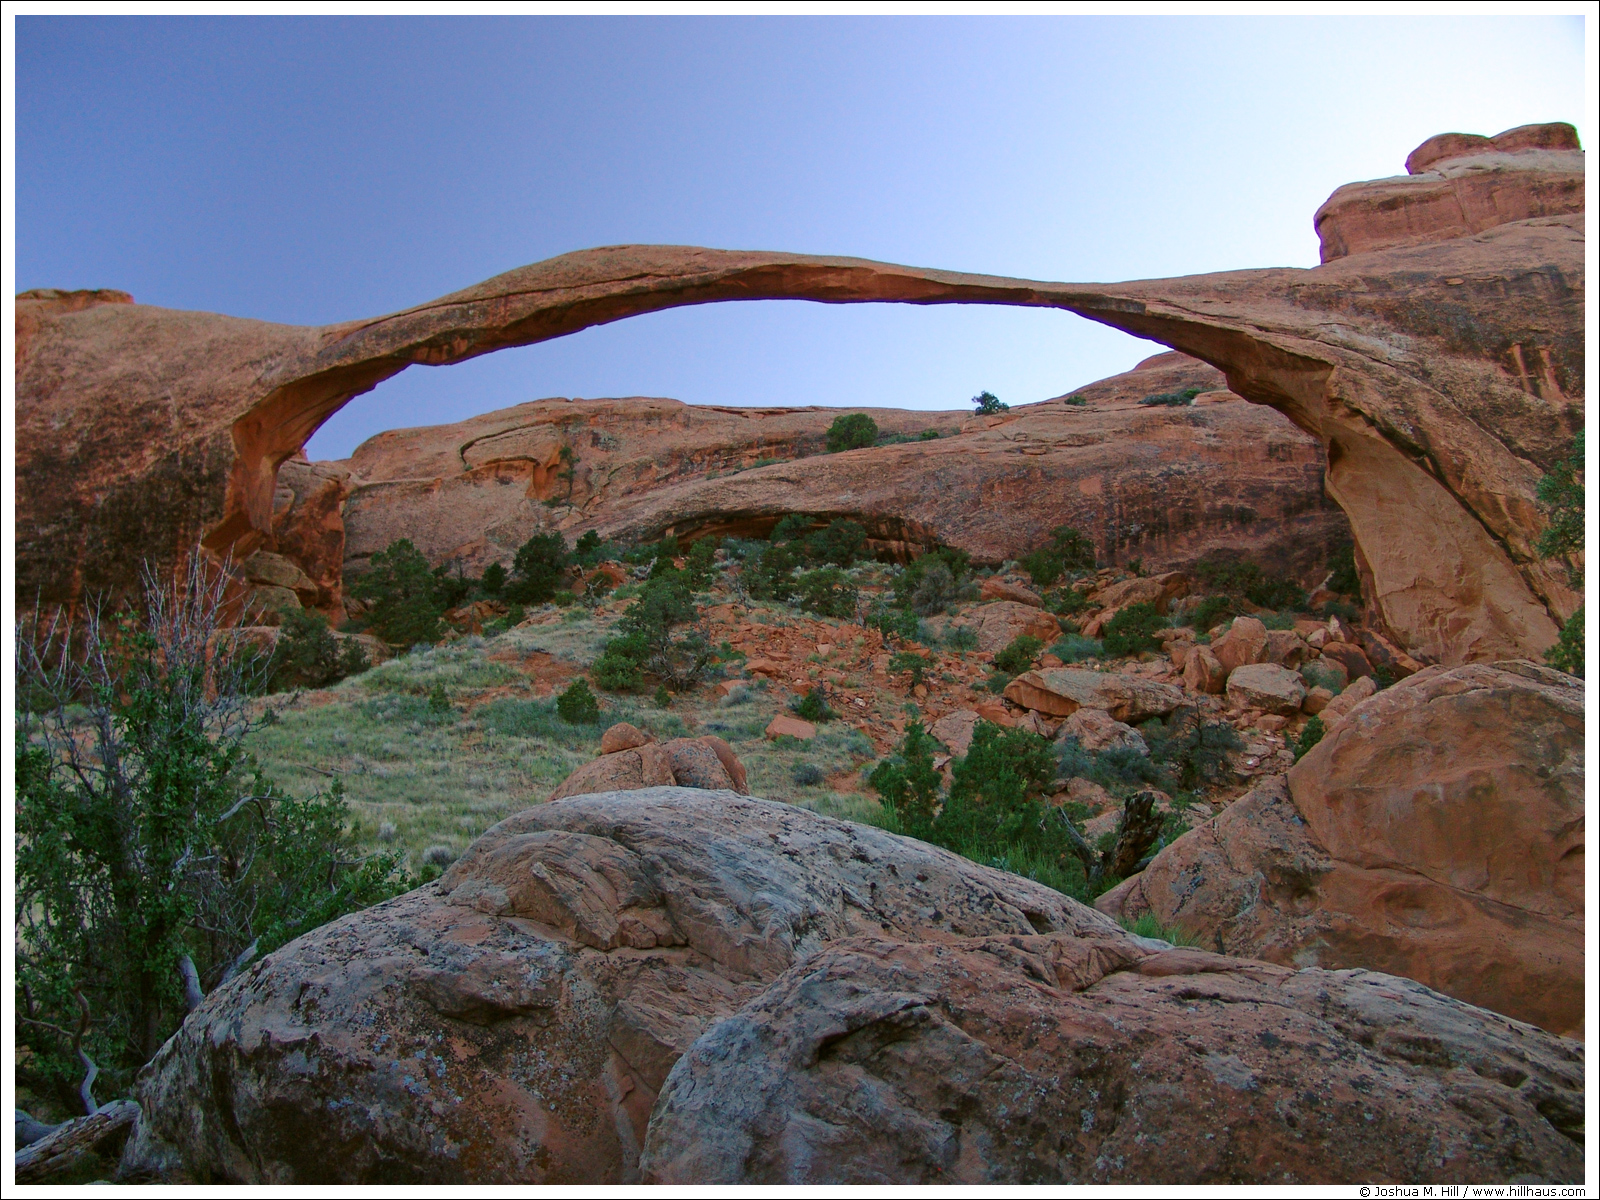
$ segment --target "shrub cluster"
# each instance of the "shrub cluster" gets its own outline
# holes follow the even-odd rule
[[[1145,406],[1186,406],[1191,405],[1195,397],[1199,395],[1203,389],[1196,387],[1192,387],[1180,391],[1151,394],[1144,397],[1138,403]]]
[[[334,636],[325,617],[316,611],[297,609],[283,612],[279,628],[279,635],[266,667],[266,689],[273,692],[305,688],[326,688],[344,677],[365,671],[370,664],[361,645],[353,639],[340,640]]]
[[[1105,656],[1113,658],[1160,650],[1160,645],[1153,635],[1158,630],[1167,626],[1167,619],[1158,612],[1154,604],[1146,602],[1130,605],[1118,611],[1102,629],[1102,648]]]
[[[693,580],[688,570],[668,569],[648,579],[617,625],[619,635],[608,642],[591,670],[596,681],[604,690],[620,692],[641,690],[648,675],[673,690],[684,691],[705,677],[716,657],[707,628],[694,597]]]
[[[1021,564],[1037,586],[1046,587],[1056,582],[1066,571],[1093,570],[1096,561],[1094,547],[1089,538],[1078,530],[1067,525],[1052,529],[1050,541],[1023,558]]]
[[[1260,607],[1277,610],[1283,609],[1302,610],[1306,600],[1305,591],[1291,580],[1266,574],[1257,564],[1241,559],[1209,555],[1194,565],[1193,573],[1210,591],[1236,598],[1241,597]]]
[[[879,428],[871,417],[861,412],[835,417],[826,434],[826,446],[829,454],[875,445],[879,435]]]
[[[1008,405],[1002,402],[993,394],[985,390],[972,398],[971,402],[974,406],[976,415],[992,415],[1010,410]]]

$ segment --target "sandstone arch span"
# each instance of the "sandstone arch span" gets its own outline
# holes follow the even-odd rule
[[[247,554],[269,541],[275,472],[338,407],[412,364],[442,365],[664,308],[731,300],[1003,304],[1062,309],[1179,350],[1219,367],[1234,392],[1279,410],[1329,448],[1328,490],[1349,515],[1369,593],[1386,625],[1417,654],[1448,662],[1542,653],[1579,599],[1531,549],[1545,523],[1534,498],[1538,477],[1560,456],[1582,420],[1584,262],[1581,190],[1557,204],[1545,186],[1531,215],[1501,203],[1499,222],[1397,246],[1369,237],[1365,222],[1430,220],[1440,170],[1436,164],[1415,183],[1431,189],[1419,216],[1396,203],[1324,205],[1317,228],[1349,253],[1311,269],[1268,269],[1099,286],[945,272],[855,259],[681,247],[622,246],[583,251],[527,266],[396,314],[313,329],[46,293],[18,300],[18,577],[20,594],[70,602],[88,587],[119,587],[141,553],[177,553],[199,535],[212,550]],[[1544,146],[1482,157],[1508,195],[1523,176],[1582,173],[1581,151]]]

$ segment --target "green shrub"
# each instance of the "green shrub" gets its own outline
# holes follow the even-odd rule
[[[1312,660],[1301,667],[1299,673],[1309,687],[1322,687],[1336,695],[1342,691],[1341,672],[1336,668],[1326,663],[1316,660]]]
[[[791,771],[791,778],[796,785],[804,787],[812,787],[819,786],[826,782],[826,772],[820,767],[814,763],[802,762],[794,765]]]
[[[1005,729],[981,719],[975,727],[973,739],[966,756],[952,765],[951,800],[974,800],[996,805],[1016,805],[1042,795],[1055,774],[1056,763],[1050,742],[1038,734],[1022,729]]]
[[[910,610],[887,607],[880,603],[875,604],[866,619],[867,626],[878,630],[887,637],[895,638],[906,641],[916,640],[919,630],[919,623],[916,613]]]
[[[867,539],[866,529],[860,523],[847,519],[832,520],[825,528],[806,537],[806,552],[813,561],[847,567],[864,557]]]
[[[826,446],[829,453],[834,453],[871,446],[876,443],[879,433],[878,424],[869,416],[860,412],[836,417],[826,433]]]
[[[474,586],[473,582],[465,577],[459,561],[452,563],[445,563],[434,569],[434,586],[435,596],[441,608],[445,610],[452,609],[462,604],[470,597]]]
[[[485,569],[481,584],[483,591],[490,596],[496,596],[500,594],[507,580],[507,571],[502,564],[496,562],[491,564]]]
[[[937,440],[941,435],[939,431],[935,429],[925,429],[919,436],[918,440],[924,441],[931,440]]]
[[[996,669],[984,682],[983,686],[990,692],[997,695],[1003,694],[1005,689],[1015,677],[1010,673]]]
[[[597,699],[583,678],[577,678],[557,697],[556,708],[561,719],[572,725],[592,725],[599,721],[600,711]]]
[[[1011,641],[1005,648],[995,655],[994,664],[998,670],[1014,675],[1020,674],[1030,669],[1033,662],[1043,650],[1044,645],[1041,639],[1028,635],[1020,635]]]
[[[332,633],[325,617],[314,611],[293,608],[283,613],[277,642],[270,656],[267,669],[267,690],[278,691],[300,688],[324,688],[343,678],[366,670],[369,665],[364,649],[353,639],[338,640]]]
[[[633,691],[642,687],[647,674],[682,692],[704,678],[716,657],[685,572],[673,571],[648,580],[618,623],[618,635],[606,644],[591,671],[597,683],[607,691]]]
[[[1294,757],[1297,762],[1316,745],[1321,741],[1326,732],[1325,725],[1319,716],[1313,715],[1306,723],[1293,747]]]
[[[977,630],[969,625],[951,626],[945,636],[944,641],[947,648],[960,652],[965,652],[977,649],[979,642]]]
[[[1077,634],[1069,634],[1051,647],[1051,652],[1065,664],[1072,664],[1091,659],[1098,659],[1104,656],[1103,643],[1098,639],[1090,638]]]
[[[1075,394],[1064,397],[1063,404],[1074,406],[1086,406],[1088,402],[1086,398],[1080,394]]]
[[[575,565],[586,567],[592,567],[605,560],[607,547],[596,530],[590,529],[579,537],[573,549],[572,560]]]
[[[1045,587],[1051,585],[1068,570],[1094,569],[1096,559],[1093,543],[1080,531],[1069,526],[1060,526],[1052,530],[1050,541],[1021,560],[1021,565],[1029,574],[1036,586]]]
[[[992,415],[1010,410],[1008,405],[1002,402],[994,395],[986,390],[971,399],[971,403],[975,406],[975,415]]]
[[[1536,551],[1541,558],[1571,557],[1583,551],[1585,543],[1585,489],[1581,478],[1584,467],[1584,431],[1580,430],[1575,438],[1573,453],[1558,463],[1554,470],[1540,479],[1537,492],[1538,499],[1550,514],[1550,522],[1536,544]],[[1582,589],[1582,575],[1568,562],[1568,583],[1575,589]]]
[[[893,811],[904,829],[914,836],[924,836],[933,819],[940,788],[940,776],[933,766],[933,760],[938,744],[918,720],[907,724],[906,734],[894,755],[881,761],[868,776],[868,782],[878,793],[883,803]]]
[[[888,664],[888,670],[893,674],[907,672],[911,674],[911,685],[914,687],[921,684],[929,664],[929,660],[913,651],[899,651],[891,657]]]
[[[1136,936],[1165,941],[1176,947],[1197,948],[1201,945],[1199,939],[1175,926],[1163,926],[1153,912],[1147,911],[1131,922],[1125,920],[1121,922],[1125,929]]]
[[[1122,608],[1102,629],[1102,643],[1104,655],[1112,658],[1159,650],[1160,645],[1153,636],[1156,631],[1167,626],[1167,621],[1151,603],[1139,603]]]
[[[840,569],[829,567],[802,573],[794,581],[794,595],[799,606],[805,611],[822,616],[847,619],[855,616],[860,591]]]
[[[836,719],[837,714],[828,704],[824,690],[817,686],[803,696],[792,698],[789,707],[798,716],[805,720],[817,723],[821,723]]]
[[[671,694],[665,685],[659,685],[652,699],[659,709],[667,709],[671,707],[672,703],[672,698]]]
[[[351,588],[352,595],[368,604],[367,621],[372,631],[386,642],[406,648],[420,644],[433,644],[441,637],[440,620],[443,610],[435,595],[434,578],[425,558],[408,539],[399,539],[372,556],[369,569]]]
[[[1356,564],[1353,543],[1346,543],[1335,550],[1330,557],[1329,564],[1331,573],[1327,585],[1330,590],[1346,595],[1359,596],[1361,592],[1359,576]]]
[[[1141,406],[1184,406],[1191,405],[1195,397],[1201,393],[1202,388],[1193,387],[1180,391],[1147,395],[1138,402]]]
[[[1236,601],[1225,595],[1212,594],[1206,597],[1190,610],[1187,619],[1194,629],[1202,633],[1206,632],[1223,622],[1239,614],[1240,611]]]
[[[1301,610],[1305,603],[1305,591],[1289,580],[1265,574],[1257,564],[1241,559],[1210,555],[1195,564],[1194,573],[1210,590],[1243,597],[1258,606],[1275,610],[1284,609]]]
[[[447,692],[442,684],[437,683],[430,689],[427,700],[427,709],[430,714],[436,716],[442,716],[450,714],[453,710]]]
[[[803,565],[803,545],[796,541],[774,542],[757,551],[753,558],[747,559],[740,580],[740,585],[749,598],[787,603],[793,598],[795,591],[794,572]]]
[[[1086,592],[1081,592],[1071,587],[1062,587],[1047,592],[1043,597],[1045,609],[1058,617],[1072,617],[1085,611],[1091,606]]]
[[[696,591],[703,591],[709,587],[716,574],[716,553],[719,548],[718,540],[713,538],[703,538],[692,545],[687,555],[684,570],[690,587]]]
[[[519,549],[514,558],[511,582],[504,592],[508,598],[524,604],[546,603],[553,598],[568,560],[564,537],[558,532],[532,535]]]
[[[1163,722],[1148,722],[1141,730],[1150,748],[1151,758],[1172,774],[1172,782],[1182,789],[1192,790],[1225,782],[1229,773],[1229,756],[1244,748],[1237,731],[1229,723],[1207,720],[1195,709],[1180,707]]]
[[[1580,607],[1565,622],[1560,632],[1557,643],[1545,652],[1545,662],[1552,667],[1580,678],[1585,678],[1585,623],[1584,610]]]
[[[146,571],[143,615],[110,619],[91,609],[69,649],[58,626],[16,638],[17,692],[43,701],[15,710],[15,1005],[19,1080],[73,1108],[89,1057],[99,1072],[101,1101],[125,1092],[133,1078],[203,996],[253,961],[307,930],[404,890],[396,853],[363,858],[355,852],[347,805],[339,785],[307,797],[284,794],[245,753],[244,740],[261,725],[249,700],[258,666],[222,619],[224,580],[208,581],[196,555],[189,573],[169,585]]]

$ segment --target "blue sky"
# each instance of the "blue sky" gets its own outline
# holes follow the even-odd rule
[[[15,287],[120,287],[145,303],[294,323],[325,323],[401,309],[524,263],[596,244],[658,242],[834,254],[1047,279],[1105,281],[1317,262],[1312,212],[1342,182],[1401,173],[1408,150],[1438,131],[1494,132],[1528,122],[1571,120],[1588,146],[1581,18],[1307,17],[571,18],[18,18]],[[381,429],[452,420],[542,396],[659,395],[698,403],[958,406],[984,388],[1015,404],[1039,400],[1123,369],[1160,348],[1061,313],[981,307],[831,306],[797,303],[717,304],[652,315],[446,368],[413,368],[339,412],[312,440],[312,457],[338,457]]]

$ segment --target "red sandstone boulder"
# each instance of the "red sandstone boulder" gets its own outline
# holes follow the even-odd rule
[[[743,766],[723,739],[710,736],[692,739],[680,738],[657,744],[649,735],[626,723],[618,723],[602,734],[601,756],[573,771],[551,795],[551,801],[578,795],[626,791],[661,786],[674,786],[745,793],[746,779]]]
[[[1251,795],[1163,850],[1144,872],[1096,901],[1101,910],[1132,918],[1146,911],[1218,948],[1296,966],[1365,967],[1404,975],[1453,996],[1569,1036],[1584,1030],[1584,721],[1582,686],[1570,677],[1527,662],[1428,669],[1357,704],[1283,780],[1264,781]]]
[[[1235,618],[1226,633],[1212,642],[1211,651],[1229,674],[1240,666],[1266,661],[1268,645],[1268,632],[1262,622],[1255,617],[1241,616]]]
[[[1290,1184],[1426,1178],[1450,1169],[1472,1178],[1582,1179],[1582,1047],[1447,1001],[1413,982],[1364,971],[1298,971],[1181,948],[1140,954],[1062,936],[977,937],[913,945],[870,933],[829,946],[702,1035],[669,1075],[652,1118],[640,1166],[644,1180],[679,1185],[1113,1185]]]
[[[1153,716],[1165,716],[1183,702],[1183,693],[1180,689],[1142,676],[1068,668],[1027,671],[1007,685],[1003,696],[1016,704],[1051,716],[1070,717],[1082,707],[1102,709],[1117,721],[1138,722]]]
[[[1226,690],[1229,701],[1239,707],[1261,709],[1267,713],[1289,716],[1299,712],[1307,690],[1299,675],[1282,666],[1269,662],[1242,665],[1228,675]]]
[[[1189,594],[1189,580],[1183,573],[1175,571],[1152,576],[1134,578],[1102,587],[1090,593],[1089,598],[1091,603],[1104,608],[1120,609],[1134,604],[1150,603],[1161,613],[1166,613],[1171,600]]]
[[[1203,694],[1222,694],[1229,673],[1216,657],[1209,646],[1195,645],[1186,655],[1183,673],[1185,685],[1190,691]]]
[[[1056,618],[1036,607],[1014,601],[1003,600],[976,606],[968,610],[954,623],[954,627],[967,626],[975,631],[980,651],[994,653],[1003,649],[1019,636],[1033,636],[1048,645],[1060,637],[1061,627]]]
[[[998,576],[990,576],[981,580],[980,593],[985,600],[1005,600],[1042,608],[1042,600],[1038,593],[1031,589]]]

